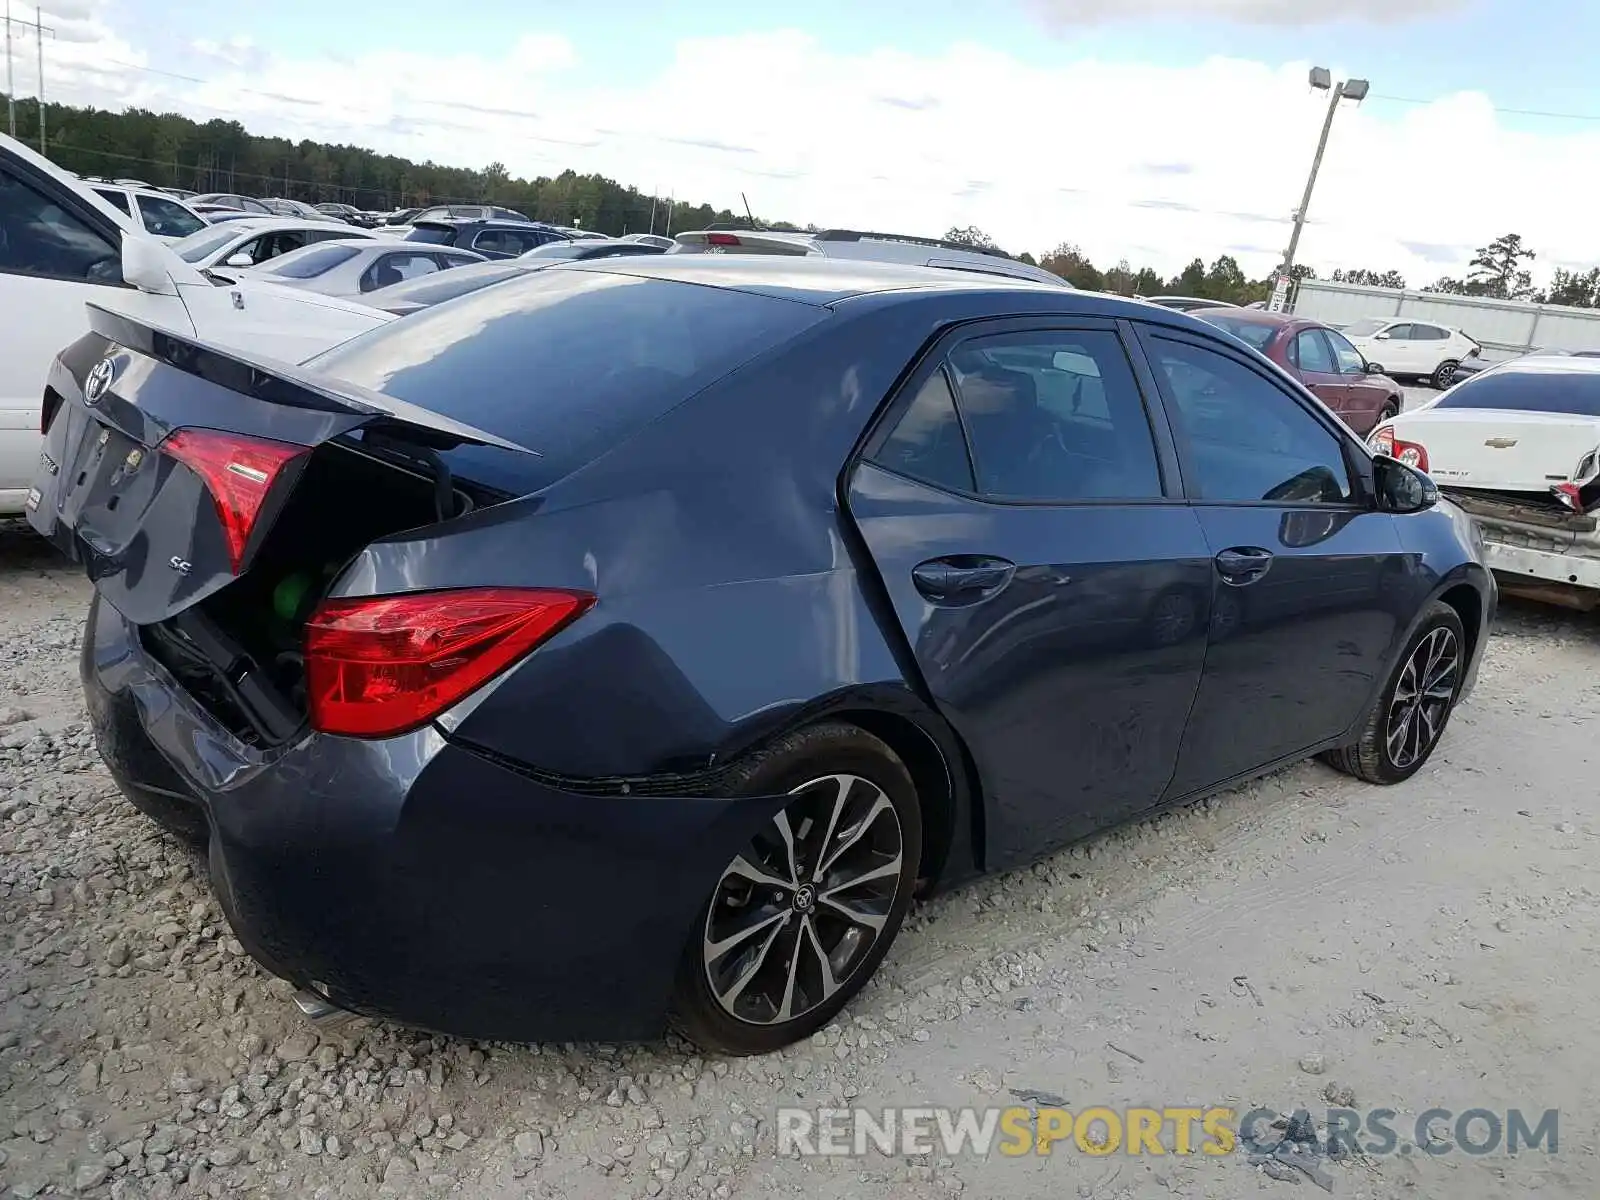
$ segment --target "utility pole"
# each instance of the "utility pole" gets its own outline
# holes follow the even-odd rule
[[[46,135],[46,108],[44,76],[43,36],[46,30],[42,23],[42,9],[36,7],[36,28],[39,80],[38,100],[39,104],[39,136],[41,156],[47,156]]]
[[[14,140],[17,135],[13,54],[10,0],[6,0],[5,20],[6,24],[6,57],[9,134]]]
[[[1292,233],[1268,308],[1272,311],[1282,311],[1286,304],[1299,242],[1307,216],[1314,188],[1340,101],[1348,98],[1359,103],[1367,96],[1370,86],[1367,80],[1347,80],[1335,86],[1327,69],[1319,67],[1311,69],[1309,81],[1313,89],[1330,91],[1330,101],[1300,206],[1295,212]]]

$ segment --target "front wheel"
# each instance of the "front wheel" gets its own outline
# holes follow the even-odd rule
[[[1442,390],[1448,388],[1454,381],[1454,375],[1459,363],[1455,360],[1447,360],[1438,366],[1431,379],[1432,385],[1437,389]]]
[[[922,822],[915,789],[903,763],[885,743],[853,726],[831,723],[791,733],[762,753],[742,771],[735,790],[742,795],[789,795],[789,803],[723,868],[680,961],[671,1019],[678,1031],[704,1049],[740,1055],[770,1052],[811,1035],[831,1021],[881,964],[911,903],[921,856]]]
[[[1448,605],[1436,600],[1429,605],[1386,688],[1370,712],[1357,744],[1324,753],[1323,760],[1337,769],[1371,783],[1387,785],[1403,782],[1421,769],[1436,748],[1458,698],[1467,667],[1465,634],[1459,615]]]

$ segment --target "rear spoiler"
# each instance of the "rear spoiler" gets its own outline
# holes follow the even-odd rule
[[[91,330],[109,341],[207,382],[267,403],[322,412],[367,416],[401,425],[413,440],[425,440],[433,449],[448,450],[468,443],[537,456],[538,452],[443,415],[384,394],[273,359],[224,348],[117,313],[91,302],[86,305]]]

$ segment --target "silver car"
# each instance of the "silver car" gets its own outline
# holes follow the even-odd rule
[[[346,298],[360,298],[377,289],[433,275],[456,267],[486,261],[481,255],[460,249],[356,236],[326,241],[288,253],[244,274],[261,281]]]

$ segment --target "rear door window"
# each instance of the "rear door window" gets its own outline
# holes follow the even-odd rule
[[[1039,331],[973,339],[959,345],[949,356],[959,410],[969,438],[978,491],[996,498],[1059,502],[1161,498],[1163,491],[1155,446],[1144,403],[1119,337],[1109,331]]]
[[[880,466],[937,487],[966,492],[976,491],[973,472],[964,432],[956,410],[953,392],[944,369],[940,367],[923,383],[913,399],[869,457]]]
[[[1330,350],[1320,331],[1316,330],[1305,330],[1298,335],[1295,341],[1298,365],[1303,371],[1326,374],[1337,374],[1338,370]]]
[[[752,358],[793,338],[828,314],[825,309],[793,301],[700,285],[590,271],[537,270],[366,333],[312,360],[315,369],[458,419],[536,451],[537,458],[470,446],[449,452],[450,461],[467,477],[511,491],[532,491],[558,479]]]

